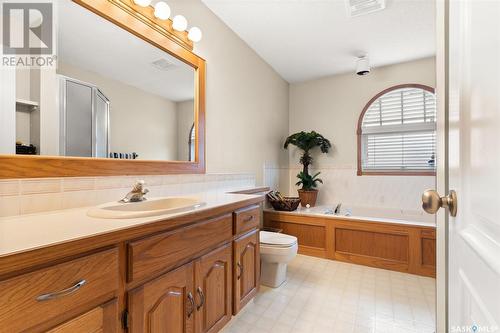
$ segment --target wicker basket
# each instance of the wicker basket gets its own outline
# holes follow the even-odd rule
[[[300,198],[296,197],[285,197],[284,200],[274,200],[270,198],[269,197],[269,201],[274,209],[278,211],[292,211],[296,210],[300,203]]]

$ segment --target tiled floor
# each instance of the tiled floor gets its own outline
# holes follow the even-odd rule
[[[434,314],[435,280],[419,276],[299,255],[289,266],[287,282],[277,289],[262,287],[257,297],[242,310],[227,326],[223,333],[266,332],[278,333],[287,332],[300,333],[304,332],[317,333],[327,332],[352,333],[374,332],[381,333],[395,333],[434,332]]]

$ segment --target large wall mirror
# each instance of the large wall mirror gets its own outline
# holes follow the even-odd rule
[[[204,172],[204,61],[191,51],[191,46],[183,34],[169,29],[170,22],[158,21],[143,8],[137,6],[130,0],[62,0],[55,7],[57,22],[56,36],[57,66],[49,69],[18,67],[11,71],[10,80],[11,106],[2,100],[4,118],[14,123],[2,125],[2,129],[11,128],[10,135],[0,135],[0,178],[6,178],[174,173],[187,173]]]

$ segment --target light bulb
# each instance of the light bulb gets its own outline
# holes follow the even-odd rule
[[[202,31],[197,27],[191,27],[188,34],[188,39],[194,42],[199,42],[202,38]]]
[[[155,8],[154,15],[158,18],[162,20],[166,20],[170,17],[171,11],[171,10],[167,3],[160,1],[155,4]]]
[[[151,4],[151,0],[134,0],[134,3],[142,7],[147,7]]]
[[[173,19],[173,26],[172,24],[173,29],[177,30],[178,31],[185,31],[187,27],[187,21],[185,17],[181,15],[176,15]]]

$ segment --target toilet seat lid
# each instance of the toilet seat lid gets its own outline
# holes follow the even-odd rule
[[[273,246],[289,247],[297,243],[297,238],[293,236],[280,233],[264,231],[260,231],[260,243]]]

